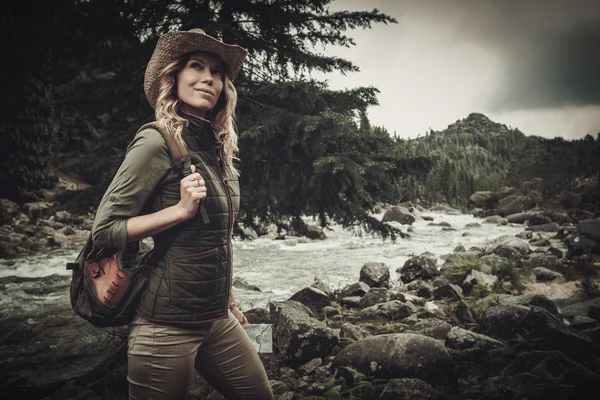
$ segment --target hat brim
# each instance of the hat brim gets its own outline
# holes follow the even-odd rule
[[[245,49],[236,45],[229,45],[222,42],[215,38],[204,33],[185,31],[176,31],[167,33],[160,37],[145,72],[144,81],[144,89],[146,97],[152,107],[155,108],[158,95],[158,89],[159,83],[158,78],[161,71],[171,62],[187,54],[201,51],[213,53],[221,59],[225,65],[225,72],[229,79],[234,80],[241,69],[247,53]]]

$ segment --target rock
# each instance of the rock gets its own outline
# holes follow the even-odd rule
[[[533,220],[539,215],[539,212],[522,212],[513,214],[506,216],[507,222],[513,224],[524,224],[528,221]]]
[[[496,215],[488,217],[485,221],[484,219],[484,223],[491,223],[501,225],[507,225],[508,221],[504,218],[500,216]]]
[[[581,331],[588,329],[592,329],[598,326],[599,326],[599,322],[594,319],[591,318],[586,316],[576,316],[571,322],[569,326],[574,329]]]
[[[373,288],[361,298],[360,304],[360,308],[366,308],[374,305],[380,303],[384,303],[390,300],[391,296],[388,290],[384,288]]]
[[[29,218],[34,221],[40,218],[47,218],[53,215],[55,212],[53,205],[51,203],[43,202],[33,202],[29,203],[25,203],[23,206],[23,210],[28,217]]]
[[[445,298],[458,300],[462,299],[463,295],[462,288],[453,284],[449,283],[441,286],[435,289],[433,293],[434,298],[439,299]]]
[[[476,322],[469,307],[463,300],[460,300],[457,305],[456,310],[456,315],[459,322],[466,323],[472,323]]]
[[[419,379],[403,378],[395,378],[389,380],[382,393],[380,399],[383,400],[404,400],[408,399],[413,400],[442,400],[447,398],[444,394],[438,391],[430,385]]]
[[[480,324],[480,329],[482,333],[499,339],[506,340],[514,337],[522,321],[529,312],[529,308],[524,306],[516,305],[498,305],[489,308],[484,311]]]
[[[592,394],[600,392],[600,377],[589,369],[557,351],[529,351],[521,354],[514,360],[497,376],[476,384],[461,393],[461,399],[468,400],[478,400],[484,398],[490,400],[509,400],[530,399],[534,400],[551,399],[591,399],[596,397]]]
[[[396,271],[401,274],[400,278],[403,283],[408,283],[418,279],[428,280],[440,275],[437,266],[436,260],[429,257],[418,256],[409,258],[401,268]]]
[[[514,237],[508,236],[502,236],[487,244],[494,250],[491,251],[495,254],[502,257],[513,260],[517,260],[526,256],[529,251],[529,247],[528,243],[520,239]]]
[[[469,229],[470,228],[477,228],[481,227],[481,224],[477,223],[467,223],[465,226],[465,228]]]
[[[297,368],[297,371],[303,374],[309,374],[314,371],[319,367],[321,366],[322,362],[323,362],[321,358],[315,358]]]
[[[20,214],[20,208],[18,204],[5,198],[0,198],[0,225],[10,224],[12,220]]]
[[[551,246],[547,251],[552,255],[556,257],[559,260],[563,258],[563,253],[561,250]]]
[[[415,306],[408,302],[407,303],[403,303],[397,300],[393,300],[383,303],[379,303],[371,307],[367,307],[361,310],[362,315],[369,317],[369,315],[377,317],[382,317],[387,318],[393,320],[397,320],[401,319],[406,318],[416,311]]]
[[[546,310],[542,308],[533,306],[525,317],[518,331],[519,334],[526,339],[533,348],[539,350],[555,350],[559,351],[571,359],[581,362],[587,362],[592,360],[596,357],[600,356],[600,347],[575,330],[568,328],[564,323],[562,319],[550,313]]]
[[[262,308],[254,308],[243,312],[250,324],[271,324],[272,322],[269,310]]]
[[[551,281],[562,277],[562,275],[558,273],[543,267],[537,267],[533,269],[533,272],[535,276],[537,281],[543,282],[547,281]]]
[[[292,296],[288,299],[291,300],[296,301],[303,304],[309,308],[315,315],[321,314],[322,309],[327,306],[331,306],[331,302],[327,294],[320,290],[314,287],[306,287]]]
[[[252,291],[256,291],[261,292],[261,289],[254,285],[248,283],[245,279],[238,277],[234,277],[232,281],[232,285],[237,288]]]
[[[499,266],[504,263],[508,261],[507,259],[496,254],[491,254],[480,257],[480,261],[484,264],[480,271],[487,273],[491,273],[492,269]]]
[[[533,232],[557,232],[560,228],[558,224],[553,222],[545,224],[530,226],[529,229]]]
[[[426,301],[424,308],[416,315],[420,318],[444,318],[445,314],[443,310],[432,301],[428,301],[427,303]]]
[[[348,338],[354,341],[362,340],[367,337],[371,336],[370,332],[356,325],[348,323],[343,323],[341,327],[340,337],[344,338]]]
[[[435,318],[432,318],[417,322],[410,329],[409,327],[409,332],[419,334],[430,337],[434,339],[445,341],[448,334],[452,328],[450,324],[442,320]]]
[[[435,387],[443,387],[454,389],[457,385],[457,376],[454,363],[444,346],[434,339],[422,335],[407,333],[397,333],[372,336],[351,344],[340,351],[333,360],[332,367],[340,371],[341,367],[350,367],[364,374],[378,378],[389,379],[401,376],[407,378],[414,378],[422,380]]]
[[[540,307],[545,309],[553,315],[560,316],[560,314],[556,304],[545,295],[541,294],[533,294],[531,293],[518,296],[506,295],[500,295],[496,298],[500,304],[521,305],[519,306],[534,307],[532,306]]]
[[[331,297],[331,291],[328,285],[317,277],[316,276],[313,282],[310,286],[318,289],[325,293],[328,297]]]
[[[447,222],[443,221],[442,222],[436,223],[430,223],[426,225],[431,226],[439,226],[448,228],[452,228],[451,224]]]
[[[460,350],[469,349],[489,349],[503,347],[507,346],[503,342],[488,336],[477,333],[455,326],[450,329],[445,339],[445,346],[449,348]]]
[[[493,203],[497,200],[492,191],[477,191],[470,196],[469,200],[469,204],[475,207],[485,209],[489,209],[493,207]]]
[[[422,218],[423,220],[428,221],[433,221],[434,219],[433,217],[429,216],[427,216],[423,215]]]
[[[461,244],[457,245],[454,249],[453,252],[466,252],[466,251],[465,247]]]
[[[309,361],[317,357],[325,357],[339,341],[339,334],[328,327],[322,322],[314,318],[311,311],[301,303],[289,300],[284,302],[270,303],[269,308],[273,321],[273,342],[275,349],[279,352],[286,363],[298,365]]]
[[[600,297],[592,299],[581,302],[571,304],[565,307],[562,307],[560,311],[562,316],[566,318],[573,317],[580,315],[586,315],[599,321],[600,321]]]
[[[478,270],[472,269],[468,276],[465,279],[463,283],[472,287],[476,284],[480,284],[489,288],[492,288],[498,280],[497,276],[485,273]]]
[[[523,260],[523,264],[530,269],[540,268],[551,269],[549,270],[560,269],[563,265],[555,255],[540,253],[533,253],[529,255],[529,259]]]
[[[600,322],[600,298],[597,298],[594,304],[590,306],[588,310],[587,311],[587,316],[594,319],[599,322]]]
[[[370,288],[366,283],[362,282],[358,282],[347,286],[342,289],[339,295],[340,298],[357,296],[360,297],[364,296],[370,289]]]
[[[306,236],[311,239],[316,240],[324,240],[327,238],[322,228],[318,226],[314,225],[307,225],[307,229]]]
[[[56,233],[58,234],[53,235],[48,238],[48,245],[52,247],[65,247],[67,243],[67,241],[66,237],[62,234]]]
[[[363,265],[361,269],[360,274],[359,281],[367,284],[370,288],[377,287],[384,287],[388,285],[390,276],[389,269],[386,264],[382,263],[369,262]]]
[[[522,231],[514,236],[520,239],[528,240],[532,238],[532,232],[530,231]]]
[[[242,226],[241,229],[242,232],[245,237],[250,240],[255,240],[259,238],[258,234],[257,233],[254,229],[250,227]]]
[[[71,214],[66,211],[58,211],[54,216],[54,220],[60,223],[66,224],[71,222]]]
[[[322,309],[322,313],[325,317],[330,318],[340,314],[339,310],[336,308],[332,306],[327,306]]]
[[[509,215],[519,213],[530,209],[535,207],[536,203],[528,198],[524,196],[509,196],[499,200],[496,209],[498,215],[505,217]]]
[[[348,308],[360,308],[360,305],[361,297],[357,296],[347,296],[349,297],[344,297],[340,299],[340,304],[345,307]]]
[[[567,258],[571,258],[577,256],[588,253],[600,254],[600,218],[595,219],[583,220],[577,225],[576,232],[567,239],[566,243],[568,247]]]
[[[394,221],[399,223],[403,225],[412,225],[415,221],[415,217],[409,213],[407,209],[403,207],[395,206],[387,210],[382,218],[382,222],[387,222]]]
[[[70,236],[76,233],[76,231],[71,227],[70,226],[66,226],[62,232],[62,234],[66,236]]]

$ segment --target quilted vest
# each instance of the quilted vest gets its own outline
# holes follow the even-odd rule
[[[212,129],[208,123],[191,118],[190,125],[183,129],[182,137],[190,151],[192,162],[206,183],[207,196],[203,201],[209,219],[203,218],[200,212],[182,224],[162,258],[152,270],[149,283],[140,301],[138,312],[151,321],[189,325],[208,322],[227,316],[232,277],[232,245],[231,241],[233,225],[238,212],[240,195],[238,179],[230,165],[224,165],[222,151],[216,142]],[[151,213],[177,204],[180,199],[180,181],[183,177],[180,168],[172,165],[162,182],[145,204],[144,212]],[[155,245],[172,232],[166,231],[153,237]]]

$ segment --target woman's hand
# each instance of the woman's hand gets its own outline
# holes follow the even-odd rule
[[[248,321],[244,314],[236,307],[234,307],[230,310],[237,319],[241,325],[244,325],[248,323]]]
[[[180,181],[180,200],[178,205],[183,211],[186,219],[193,217],[197,212],[200,201],[206,197],[206,187],[205,182],[199,173],[195,173],[196,169],[194,165],[191,165],[191,174]]]

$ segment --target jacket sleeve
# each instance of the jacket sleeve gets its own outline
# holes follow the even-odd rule
[[[92,229],[92,238],[95,246],[102,248],[116,248],[120,250],[126,249],[128,243],[126,225],[129,218],[139,215],[146,201],[150,197],[172,165],[167,145],[159,132],[153,129],[147,129],[137,134],[128,147],[125,158],[104,195],[97,210]]]

